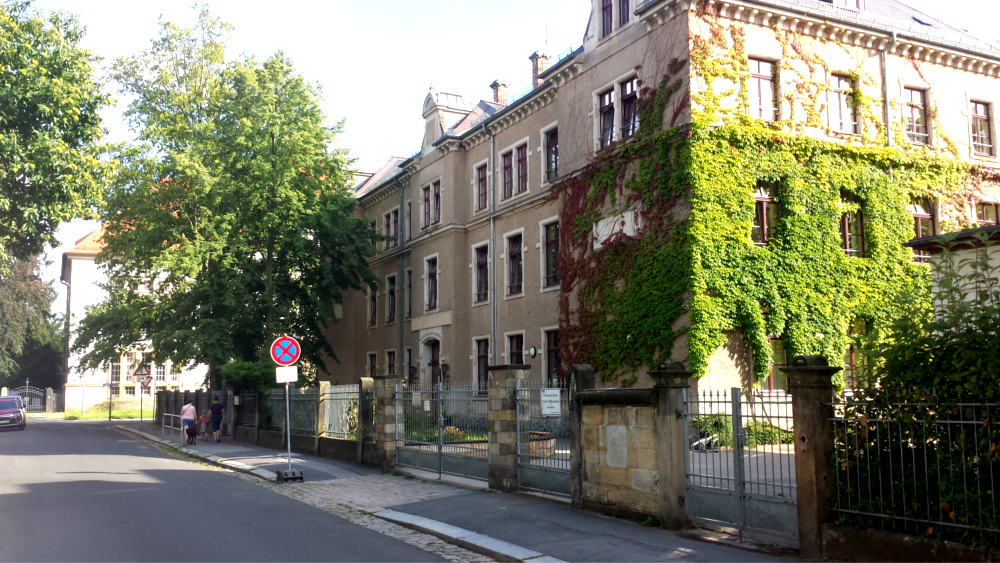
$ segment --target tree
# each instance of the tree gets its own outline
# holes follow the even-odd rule
[[[79,216],[91,216],[100,201],[110,163],[100,159],[102,133],[99,112],[110,101],[93,75],[94,55],[78,46],[85,31],[73,16],[55,12],[45,19],[30,10],[30,2],[14,0],[0,3],[0,269],[5,268],[12,258],[30,259],[54,241],[54,235],[60,221]]]
[[[225,26],[202,9],[195,31],[163,23],[160,37],[145,54],[115,62],[115,78],[135,100],[127,112],[145,144],[121,153],[122,168],[107,198],[105,249],[97,259],[109,271],[109,300],[87,313],[73,348],[85,352],[83,364],[95,367],[123,349],[153,349],[153,361],[170,358],[174,364],[201,363],[213,368],[234,361],[256,362],[266,356],[266,347],[277,334],[292,333],[301,340],[307,365],[323,366],[323,355],[333,353],[322,331],[345,290],[377,283],[366,267],[378,238],[367,219],[354,216],[355,202],[348,189],[350,161],[344,151],[328,149],[342,126],[326,127],[317,92],[280,52],[263,62],[250,58],[223,64]]]
[[[25,352],[51,341],[54,336],[51,332],[49,308],[55,297],[55,293],[50,284],[41,280],[40,263],[38,256],[28,260],[15,260],[9,264],[9,272],[0,279],[0,327],[4,327],[0,332],[0,379],[6,379],[17,372],[19,360],[23,363]]]

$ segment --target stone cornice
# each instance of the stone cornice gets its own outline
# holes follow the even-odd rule
[[[358,198],[358,205],[363,209],[367,209],[391,196],[396,190],[396,188],[404,188],[408,186],[410,177],[420,168],[412,158],[401,172],[372,191]]]
[[[643,24],[648,32],[672,19],[681,13],[685,13],[692,8],[693,2],[690,0],[668,0],[655,6],[651,9],[646,9],[650,2],[641,5],[636,9],[636,14],[640,16]]]
[[[796,13],[789,7],[750,0],[701,0],[707,5],[714,6],[721,17],[750,24],[774,28],[820,39],[877,50],[888,50],[889,54],[942,65],[992,77],[1000,77],[1000,59],[987,54],[940,44],[929,38],[911,37],[898,33],[893,45],[893,28],[886,26],[867,25],[864,21],[844,21],[836,19],[825,13]],[[694,9],[696,3],[689,0],[669,0],[643,13],[642,19],[648,30],[656,27],[685,10]]]
[[[550,82],[549,87],[538,89],[539,91],[508,106],[484,122],[489,129],[494,135],[536,112],[554,101],[557,97],[556,90]],[[440,143],[436,148],[444,154],[454,151],[466,151],[485,141],[490,137],[483,131],[483,124],[479,124],[473,129],[466,133],[466,137],[454,137]]]

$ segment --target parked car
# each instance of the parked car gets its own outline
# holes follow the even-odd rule
[[[26,426],[26,414],[20,397],[0,397],[0,430],[8,428],[17,428],[20,430],[24,430]]]

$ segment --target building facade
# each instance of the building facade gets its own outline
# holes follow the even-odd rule
[[[901,246],[911,238],[997,222],[999,198],[995,103],[1000,95],[1000,49],[893,0],[632,0],[594,0],[582,47],[553,59],[538,51],[530,56],[533,84],[519,96],[509,96],[503,80],[494,81],[492,99],[470,104],[461,96],[431,91],[423,102],[424,131],[420,149],[411,158],[394,158],[358,186],[359,208],[389,240],[371,266],[382,284],[365,294],[349,295],[328,334],[339,362],[328,362],[331,380],[346,383],[371,374],[400,374],[416,385],[446,381],[484,386],[488,364],[529,363],[532,378],[563,386],[569,363],[593,363],[607,386],[648,384],[647,369],[663,359],[686,360],[709,388],[784,388],[775,366],[796,354],[819,353],[853,366],[851,336],[892,321],[892,296],[903,288],[926,291],[926,257]]]
[[[87,407],[111,400],[129,408],[133,402],[137,409],[141,398],[151,399],[157,390],[194,390],[202,388],[207,372],[203,365],[185,370],[173,370],[170,362],[147,366],[153,379],[149,387],[144,389],[134,376],[143,356],[139,351],[123,351],[119,357],[110,359],[101,369],[95,370],[78,368],[80,353],[67,354],[67,380],[64,384],[66,410],[81,410]],[[67,288],[66,308],[70,344],[75,336],[80,320],[85,316],[87,308],[98,305],[106,299],[107,294],[102,285],[107,282],[107,276],[94,260],[103,247],[103,228],[99,228],[77,241],[74,247],[63,254],[60,280]]]

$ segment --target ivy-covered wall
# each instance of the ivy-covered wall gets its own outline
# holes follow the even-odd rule
[[[979,186],[998,183],[992,170],[963,162],[942,133],[940,149],[913,150],[906,143],[886,148],[885,127],[879,124],[881,100],[870,97],[861,86],[873,80],[858,63],[855,103],[867,125],[856,139],[818,138],[803,134],[803,126],[819,127],[822,108],[807,101],[825,98],[826,81],[815,76],[823,57],[793,36],[778,31],[786,68],[800,88],[789,92],[788,106],[800,108],[778,123],[766,123],[746,117],[748,69],[744,25],[723,22],[714,14],[700,10],[693,15],[709,32],[691,37],[692,92],[682,91],[668,75],[654,88],[643,88],[640,129],[635,139],[603,151],[585,170],[557,186],[562,226],[559,266],[563,292],[560,307],[565,364],[591,363],[610,384],[633,385],[644,370],[665,359],[682,359],[700,375],[707,375],[710,357],[736,333],[752,350],[752,372],[761,380],[771,371],[771,337],[782,338],[788,359],[799,354],[822,354],[833,364],[840,364],[850,343],[849,326],[862,320],[870,332],[888,325],[900,312],[894,300],[902,292],[929,298],[929,273],[902,244],[915,236],[910,203],[925,198],[962,208]],[[757,186],[763,182],[774,183],[779,214],[776,237],[763,247],[751,242]],[[594,223],[628,209],[639,209],[638,236],[617,235],[594,250]],[[844,212],[860,210],[865,215],[866,256],[848,257],[841,246],[840,225]],[[680,100],[691,103],[692,124],[676,126],[668,110]]]

